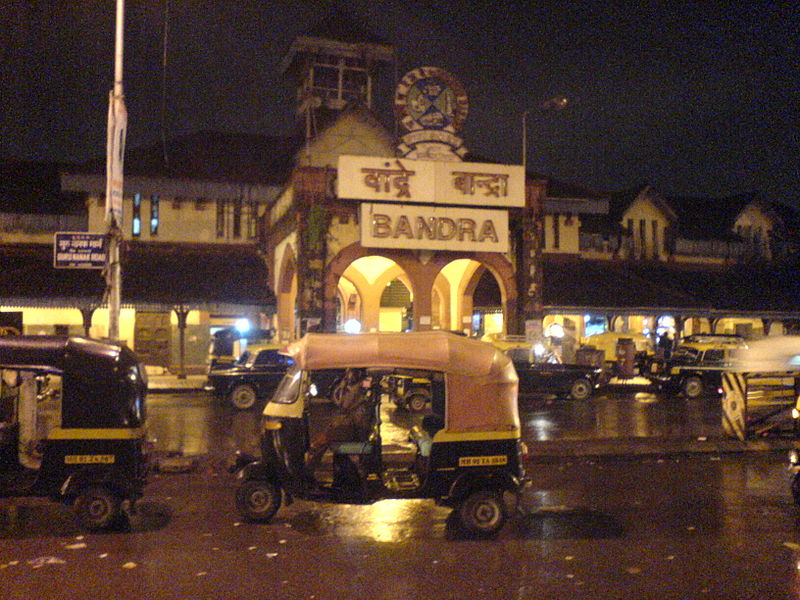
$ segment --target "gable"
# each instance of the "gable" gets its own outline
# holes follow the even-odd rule
[[[635,221],[644,220],[648,221],[656,220],[663,223],[668,224],[670,220],[670,216],[661,208],[661,203],[653,200],[645,192],[636,197],[622,214],[621,223],[624,226],[629,218]]]
[[[338,156],[343,155],[382,156],[396,156],[394,137],[366,111],[345,111],[328,127],[318,135],[312,139],[310,146],[310,162],[304,160],[301,153],[299,163],[336,169],[338,165]]]

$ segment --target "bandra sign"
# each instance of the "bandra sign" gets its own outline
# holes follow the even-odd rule
[[[337,178],[339,199],[347,199],[422,203],[451,205],[513,207],[523,207],[525,202],[524,187],[525,179],[523,166],[480,163],[429,161],[344,155],[339,157]]]
[[[362,203],[360,213],[361,245],[365,247],[411,249],[494,252],[507,252],[509,248],[508,221],[507,213],[502,210],[471,209],[458,207],[447,207],[387,204]]]

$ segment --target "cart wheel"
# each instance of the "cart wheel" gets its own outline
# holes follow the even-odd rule
[[[590,382],[583,378],[581,378],[574,381],[570,390],[570,398],[574,400],[585,400],[589,398],[592,392],[592,386]]]
[[[470,493],[458,507],[459,520],[466,531],[474,535],[487,536],[497,533],[504,525],[506,518],[506,510],[501,493],[497,490],[482,489]]]
[[[409,410],[413,412],[420,412],[424,411],[427,403],[427,396],[422,394],[415,393],[408,398],[406,402],[406,405]]]
[[[795,474],[792,479],[791,486],[791,491],[794,501],[798,505],[800,505],[800,474]]]
[[[241,515],[250,521],[267,522],[272,518],[281,506],[281,491],[279,487],[270,481],[262,480],[250,480],[243,483],[236,491],[236,506]]]
[[[703,385],[702,380],[698,377],[693,376],[686,379],[683,384],[683,391],[686,397],[691,398],[697,398],[702,394],[703,390]]]
[[[247,410],[253,407],[257,400],[257,396],[255,390],[251,385],[245,384],[239,384],[233,388],[230,394],[230,401],[234,407],[240,410]]]
[[[117,494],[105,487],[90,487],[82,491],[77,497],[74,504],[77,515],[83,526],[90,530],[96,530],[108,528],[115,523],[120,513],[121,501]]]

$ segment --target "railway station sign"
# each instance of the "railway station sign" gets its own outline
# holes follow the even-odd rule
[[[338,159],[338,197],[344,199],[349,199],[477,206],[524,207],[524,170],[523,166],[482,163],[431,161],[390,158],[342,155]]]
[[[475,209],[459,207],[424,206],[400,204],[375,204],[366,202],[361,204],[360,222],[361,245],[365,247],[462,251],[507,252],[509,248],[509,237],[507,212],[503,210]]]

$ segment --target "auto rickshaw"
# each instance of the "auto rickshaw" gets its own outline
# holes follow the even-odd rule
[[[333,334],[310,334],[288,346],[286,353],[296,362],[264,409],[260,459],[240,456],[236,507],[247,520],[266,522],[274,516],[283,502],[290,503],[296,498],[363,505],[387,498],[430,498],[453,509],[464,530],[480,536],[499,532],[508,516],[504,493],[519,494],[525,482],[523,456],[526,450],[520,439],[520,424],[517,405],[517,375],[509,358],[491,345],[443,331],[401,333]],[[332,479],[324,481],[310,474],[305,458],[309,445],[309,372],[338,368],[364,368],[370,377],[376,419],[368,439],[332,445]],[[432,385],[431,411],[408,429],[409,453],[401,458],[383,451],[381,436],[381,404],[392,403],[381,384],[381,378],[406,372],[425,372]]]
[[[92,530],[108,528],[120,523],[125,516],[125,504],[133,510],[135,501],[141,497],[146,478],[145,416],[146,376],[134,353],[125,346],[79,337],[55,336],[16,336],[0,338],[0,497],[44,496],[73,506],[83,526]]]

